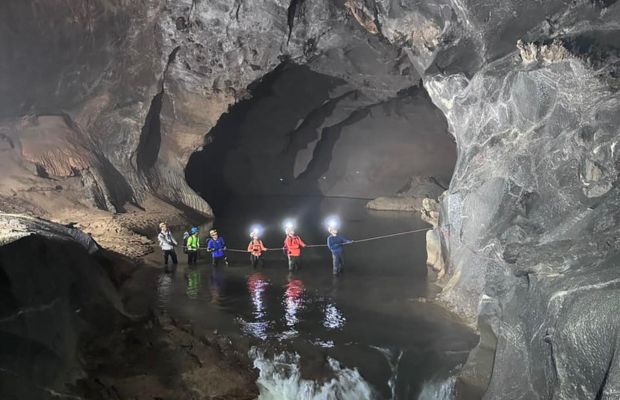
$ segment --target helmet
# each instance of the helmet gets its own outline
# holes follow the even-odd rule
[[[199,229],[196,227],[192,227],[190,231],[191,234],[195,234],[199,232]]]

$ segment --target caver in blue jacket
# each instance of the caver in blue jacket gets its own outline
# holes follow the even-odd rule
[[[211,251],[214,258],[224,257],[225,255],[226,245],[224,240],[223,237],[219,237],[216,239],[209,239],[207,245],[208,250]]]
[[[340,235],[330,235],[327,239],[327,245],[330,250],[333,254],[342,254],[344,250],[343,244],[351,243],[351,241],[347,239]]]
[[[344,264],[344,244],[353,242],[339,235],[334,231],[335,234],[331,234],[327,239],[327,245],[332,253],[333,261],[333,274],[338,275],[343,272]]]

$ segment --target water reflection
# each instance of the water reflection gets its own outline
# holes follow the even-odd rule
[[[161,309],[167,309],[170,299],[171,294],[173,287],[173,275],[168,273],[163,273],[158,277],[157,294],[158,304]]]
[[[202,283],[201,281],[202,277],[200,271],[194,268],[190,268],[185,272],[186,286],[186,293],[188,298],[193,299],[197,299],[200,294]]]
[[[326,305],[324,312],[325,312],[325,316],[323,322],[324,327],[328,329],[341,329],[345,325],[346,319],[342,314],[342,313],[335,305],[330,303]]]
[[[340,277],[333,277],[329,268],[330,254],[323,249],[309,249],[305,258],[306,270],[289,278],[279,252],[267,253],[275,268],[248,270],[246,255],[230,253],[231,268],[220,271],[226,276],[225,285],[204,262],[185,276],[186,266],[182,264],[178,278],[161,277],[159,292],[163,302],[167,302],[171,314],[179,319],[195,321],[198,330],[217,330],[225,334],[236,337],[241,333],[246,341],[270,351],[279,349],[302,353],[310,376],[323,368],[320,355],[327,354],[346,359],[347,365],[365,370],[365,378],[383,389],[384,397],[416,395],[425,378],[432,375],[431,368],[450,368],[465,359],[467,353],[449,358],[435,359],[436,348],[458,351],[469,348],[477,339],[457,325],[441,319],[433,309],[426,310],[425,305],[416,303],[414,312],[408,312],[412,306],[409,299],[425,294],[424,235],[368,243],[362,247],[350,248],[348,261],[355,269]],[[304,234],[309,243],[323,243],[324,232],[313,230],[322,213],[341,212],[356,239],[414,229],[418,223],[410,214],[379,214],[369,217],[363,201],[326,200],[318,207],[305,204],[312,199],[292,199],[293,206],[288,209],[272,198],[255,205],[253,198],[248,198],[247,208],[237,207],[225,218],[220,217],[217,226],[227,239],[231,248],[239,248],[247,240],[245,231],[238,229],[257,217],[272,227],[265,238],[266,243],[280,243],[280,219],[282,215],[295,215],[308,227]],[[367,346],[379,344],[391,350],[384,361]],[[407,359],[397,351],[403,348],[411,348],[416,352]],[[285,379],[278,379],[284,390],[295,386]],[[417,330],[416,339],[402,333]],[[423,348],[419,348],[420,344],[432,347],[432,355]],[[278,398],[301,398],[293,395]],[[200,303],[191,298],[200,297]],[[358,395],[357,399],[370,398]],[[171,283],[175,290],[168,290]]]
[[[315,345],[324,348],[331,348],[335,347],[334,341],[332,340],[325,340],[317,339],[313,341],[314,346]]]
[[[250,275],[247,280],[247,285],[253,306],[253,311],[254,321],[247,323],[244,320],[244,331],[254,337],[266,340],[268,336],[267,331],[270,322],[266,321],[267,316],[264,301],[264,293],[269,284],[269,283],[263,274],[257,272]]]
[[[211,299],[211,303],[219,305],[221,304],[222,293],[224,285],[225,277],[223,272],[220,267],[213,267],[209,283],[210,283]]]
[[[247,282],[247,286],[250,294],[254,309],[253,315],[257,320],[265,317],[264,293],[268,285],[268,282],[264,276],[260,273],[254,273],[249,276]]]
[[[286,286],[284,302],[285,310],[285,317],[286,325],[290,328],[289,332],[285,333],[285,336],[289,337],[296,336],[298,333],[295,327],[299,321],[298,313],[303,306],[303,301],[304,285],[302,281],[291,274],[289,274]]]

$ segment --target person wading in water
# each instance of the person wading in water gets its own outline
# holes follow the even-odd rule
[[[175,248],[178,244],[172,235],[166,224],[163,222],[159,224],[160,230],[158,237],[159,244],[163,252],[164,258],[164,264],[167,270],[169,258],[172,260],[173,268],[178,264],[177,255],[175,251]]]
[[[343,272],[344,264],[344,245],[353,242],[349,240],[338,234],[338,230],[337,226],[329,226],[328,230],[330,234],[327,239],[327,246],[332,253],[333,263],[333,275],[338,275]]]
[[[286,233],[287,235],[284,241],[284,248],[288,257],[289,271],[293,271],[298,270],[300,266],[301,249],[307,246],[300,237],[296,235],[293,226],[286,227]]]
[[[229,265],[225,254],[226,246],[224,238],[219,236],[217,230],[211,228],[210,232],[211,239],[208,240],[207,246],[207,250],[212,253],[212,263],[213,267],[217,267],[219,265],[223,263]]]
[[[262,268],[264,265],[264,261],[262,255],[263,252],[268,250],[267,249],[259,238],[259,234],[257,230],[253,230],[251,234],[251,240],[248,246],[248,252],[250,252],[250,259],[252,267],[255,269],[259,266]]]
[[[188,257],[188,261],[187,261],[189,265],[197,263],[198,253],[200,245],[200,240],[198,236],[199,229],[196,227],[192,227],[190,231],[190,235],[186,241],[186,248]]]

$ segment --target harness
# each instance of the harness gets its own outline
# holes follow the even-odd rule
[[[300,238],[297,236],[293,236],[295,237],[289,238],[289,240],[287,242],[288,247],[292,249],[296,249],[300,248]]]
[[[299,236],[295,235],[296,236],[287,236],[286,240],[285,241],[285,249],[288,256],[299,256],[301,251],[301,246],[303,242]]]
[[[163,236],[165,241],[169,244],[173,246],[174,246],[174,242],[172,238],[171,232],[169,231],[163,234]]]
[[[260,256],[262,252],[262,250],[264,246],[262,241],[261,240],[255,241],[253,240],[250,244],[249,249],[248,249],[252,254],[256,256]]]

